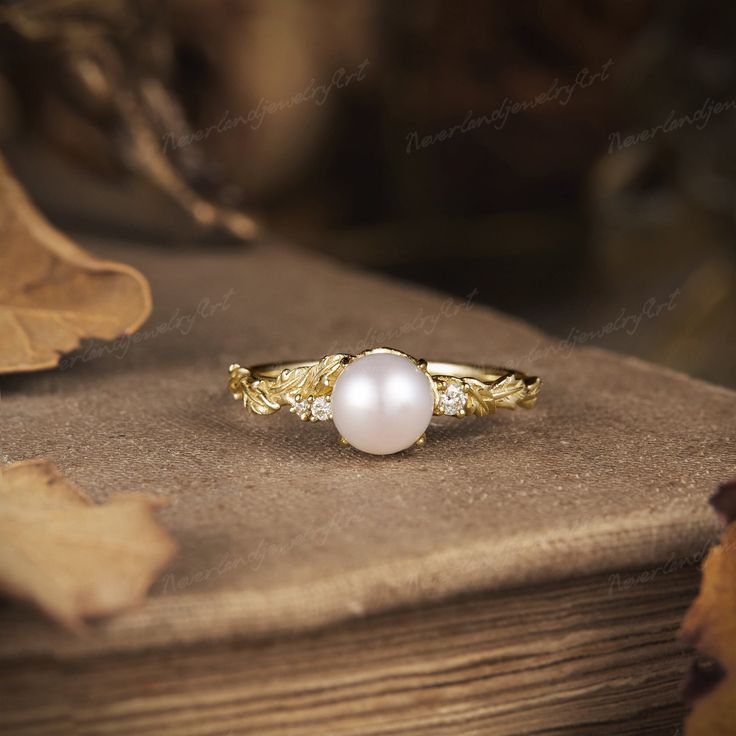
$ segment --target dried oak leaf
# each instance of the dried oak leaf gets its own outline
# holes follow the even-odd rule
[[[0,589],[16,597],[34,602],[49,615],[73,631],[83,628],[83,618],[110,615],[139,603],[156,577],[168,563],[176,551],[176,544],[153,517],[152,510],[166,504],[160,499],[138,493],[114,494],[105,505],[94,504],[80,489],[61,475],[52,462],[44,460],[31,460],[0,468]]]
[[[719,544],[711,549],[703,565],[701,588],[698,596],[687,612],[681,630],[681,638],[706,659],[707,666],[699,662],[693,664],[686,687],[686,692],[694,705],[685,722],[685,736],[736,736],[736,481],[721,486],[710,502],[727,525]]]
[[[78,347],[83,338],[111,339],[134,332],[149,316],[151,309],[150,289],[146,280],[138,271],[126,265],[97,259],[84,251],[51,226],[32,204],[0,156],[0,373],[31,371],[51,368],[57,365],[61,354]]]

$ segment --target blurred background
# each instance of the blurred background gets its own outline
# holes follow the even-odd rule
[[[58,226],[78,237],[134,238],[174,251],[229,240],[234,248],[263,233],[387,274],[426,285],[516,314],[566,341],[620,350],[726,385],[736,386],[736,9],[732,0],[498,2],[431,0],[398,3],[387,0],[174,0],[163,2],[49,0],[0,3],[0,148],[25,189]]]

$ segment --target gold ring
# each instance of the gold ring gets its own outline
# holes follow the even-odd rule
[[[356,354],[331,354],[320,359],[259,365],[248,368],[236,364],[230,365],[228,387],[234,398],[242,401],[249,412],[260,415],[271,414],[286,406],[302,421],[333,421],[340,434],[340,443],[373,454],[391,454],[425,442],[425,432],[433,416],[487,416],[499,408],[534,407],[542,382],[516,370],[442,361],[426,361],[392,348],[379,347]]]

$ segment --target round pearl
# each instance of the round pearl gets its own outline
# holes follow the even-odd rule
[[[411,446],[427,429],[433,413],[434,397],[429,377],[409,358],[390,353],[372,353],[356,359],[346,367],[334,385],[331,398],[334,423],[340,433],[353,447],[371,454],[388,454],[398,452]]]

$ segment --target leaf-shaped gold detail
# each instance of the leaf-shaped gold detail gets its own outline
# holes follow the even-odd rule
[[[434,377],[434,382],[443,384],[458,383],[462,385],[466,392],[468,397],[464,415],[486,416],[494,412],[497,408],[514,409],[518,406],[525,408],[532,408],[536,402],[541,384],[540,379],[529,379],[517,373],[510,373],[490,383],[469,377],[460,379],[454,377],[438,376]],[[442,413],[436,408],[435,414]]]
[[[228,388],[236,399],[242,399],[246,408],[251,412],[261,415],[273,413],[283,406],[293,403],[298,398],[315,397],[330,394],[337,378],[351,356],[343,354],[328,355],[315,363],[282,370],[276,377],[254,375],[251,371],[236,364],[230,367],[230,376]]]

